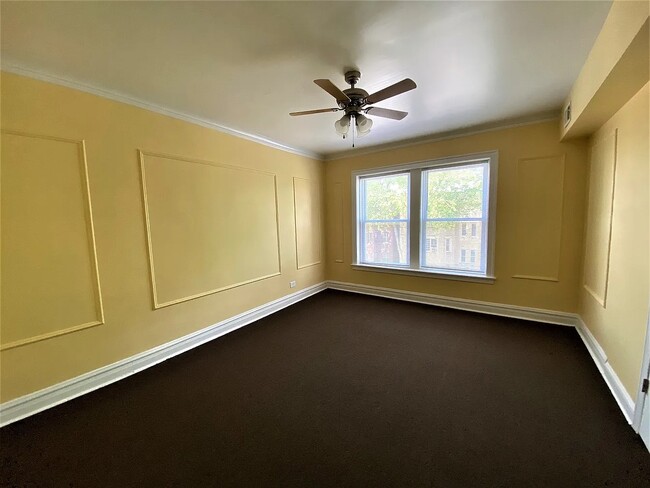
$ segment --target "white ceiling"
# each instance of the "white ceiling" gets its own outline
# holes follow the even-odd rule
[[[311,81],[317,78],[329,78],[342,89],[347,88],[342,77],[346,67],[358,67],[363,74],[358,86],[371,93],[409,76],[419,88],[376,105],[410,112],[402,122],[375,117],[373,131],[356,144],[360,148],[448,132],[463,128],[540,116],[559,110],[581,68],[610,8],[610,1],[460,2],[1,2],[2,62],[4,68],[31,70],[122,95],[309,152],[328,155],[350,150],[351,141],[339,138],[332,127],[340,112],[290,118],[287,112],[337,106],[331,97]]]

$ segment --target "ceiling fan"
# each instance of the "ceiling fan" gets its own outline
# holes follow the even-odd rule
[[[330,112],[345,111],[345,115],[334,123],[336,131],[345,138],[351,125],[356,128],[357,135],[362,136],[369,133],[373,123],[365,114],[388,118],[396,120],[402,120],[409,113],[407,112],[371,106],[368,106],[416,88],[417,86],[413,80],[407,78],[388,87],[369,95],[366,91],[355,86],[361,77],[361,73],[357,69],[345,72],[345,80],[351,87],[342,91],[328,79],[318,79],[313,82],[333,96],[336,100],[338,107],[295,112],[290,112],[291,116],[307,115]]]

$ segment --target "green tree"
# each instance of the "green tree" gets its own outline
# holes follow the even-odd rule
[[[428,172],[427,183],[427,218],[461,218],[473,217],[480,218],[482,214],[483,186],[483,167],[477,166],[471,166],[445,170],[437,170]]]
[[[366,219],[371,220],[391,220],[408,218],[408,187],[409,177],[405,174],[365,179]],[[385,241],[380,234],[388,234],[389,255],[386,259],[393,263],[406,263],[407,250],[402,241],[406,242],[405,236],[407,231],[405,224],[377,223],[372,225],[373,231],[372,249],[376,252],[375,260],[380,253],[379,250]]]
[[[407,211],[408,205],[408,174],[365,179],[366,205],[366,218],[370,220],[406,219],[408,215]]]

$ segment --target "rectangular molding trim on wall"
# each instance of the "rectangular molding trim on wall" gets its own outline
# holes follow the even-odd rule
[[[87,329],[104,324],[105,320],[96,244],[95,231],[90,188],[90,182],[88,174],[88,161],[85,140],[70,139],[51,135],[30,133],[3,128],[0,132],[3,136],[13,136],[76,145],[77,151],[79,174],[83,195],[83,209],[87,238],[87,247],[91,268],[96,317],[92,320],[79,324],[70,325],[51,331],[38,334],[30,337],[26,337],[6,343],[0,342],[0,351],[10,349]]]
[[[277,174],[256,169],[241,167],[188,157],[146,151],[139,149],[137,151],[139,160],[144,219],[150,271],[149,275],[154,309],[162,308],[191,300],[277,276],[281,275],[280,236],[280,231]],[[267,176],[273,180],[274,198],[276,243],[277,249],[277,270],[241,281],[230,283],[211,289],[165,301],[161,301],[159,297],[160,293],[156,276],[154,244],[151,228],[151,219],[147,180],[146,157],[163,159],[176,162],[199,165],[216,169],[222,169],[241,172],[249,172],[254,174]]]
[[[575,327],[626,419],[637,432],[639,427],[633,423],[635,404],[609,363],[602,348],[577,314],[472,300],[446,297],[414,292],[334,281],[325,281],[242,313],[193,333],[134,356],[47,388],[4,403],[0,407],[0,426],[4,426],[110,384],[242,327],[327,289],[331,289],[462,310],[560,325]]]
[[[326,289],[326,283],[320,283],[252,309],[185,336],[131,357],[41,390],[4,403],[0,405],[0,427],[4,426],[105,386],[134,374],[219,337],[254,322]]]

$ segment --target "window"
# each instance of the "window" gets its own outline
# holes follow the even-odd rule
[[[492,266],[494,227],[495,223],[497,152],[460,157],[353,172],[353,185],[355,205],[354,266],[363,269],[392,272],[425,274],[451,278],[493,281]],[[438,252],[438,243],[442,240],[444,252]]]
[[[359,233],[361,254],[358,259],[363,263],[379,264],[407,265],[409,261],[409,235],[408,231],[409,215],[409,172],[391,175],[361,178],[359,184],[359,207],[360,211],[359,220],[360,229]]]
[[[437,252],[437,238],[428,237],[430,238],[426,238],[425,250],[428,252]]]

